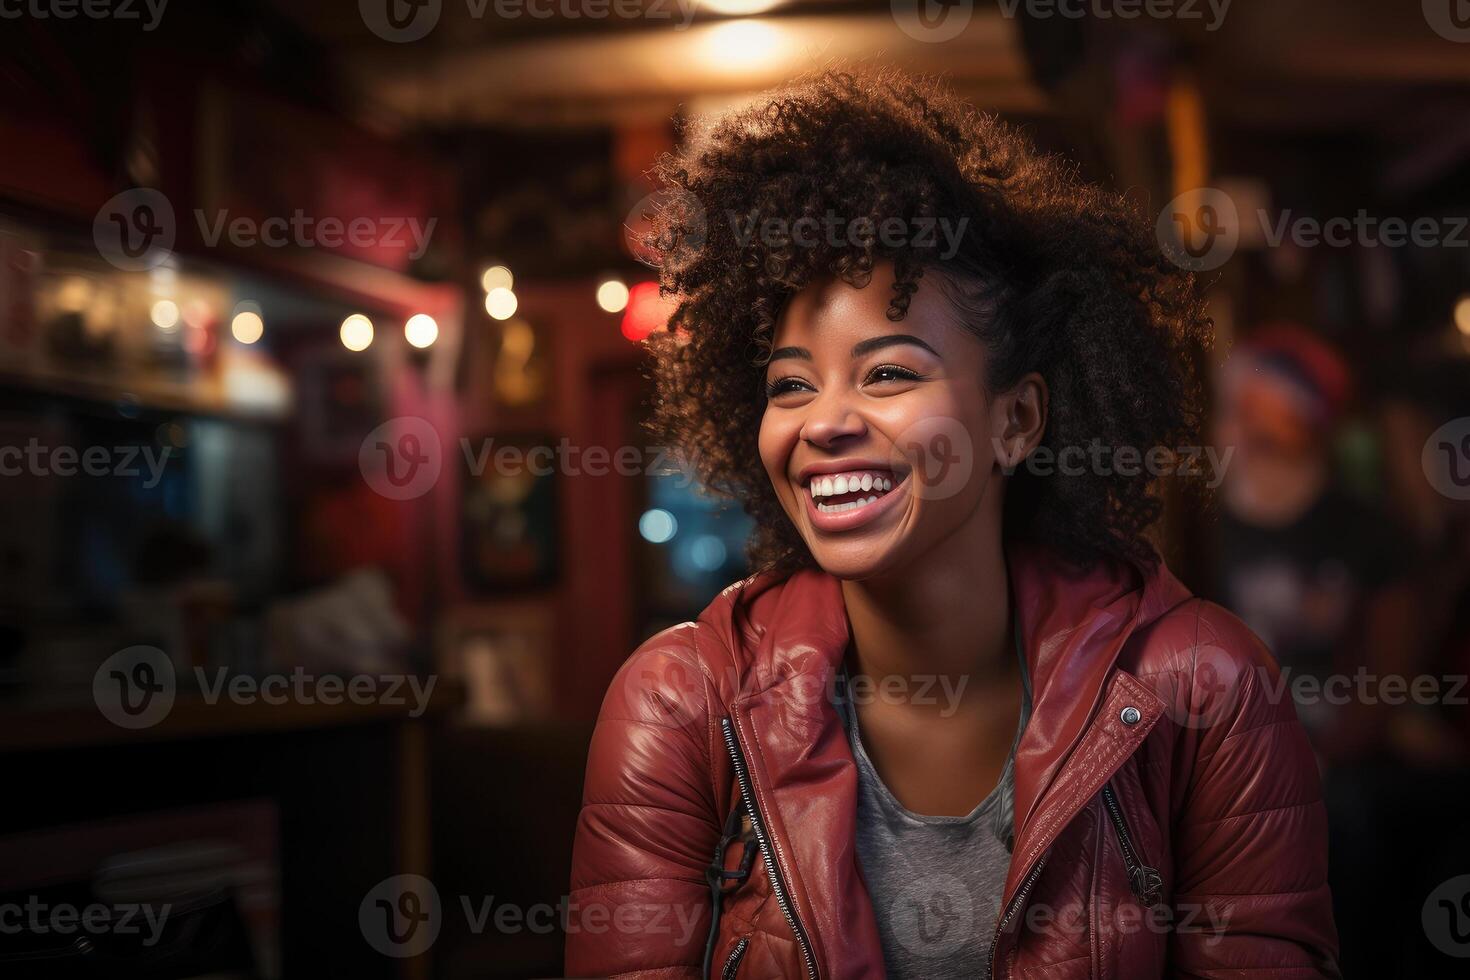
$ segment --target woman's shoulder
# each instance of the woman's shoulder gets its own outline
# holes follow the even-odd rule
[[[1159,694],[1172,718],[1187,728],[1224,728],[1221,735],[1296,718],[1282,670],[1268,648],[1238,616],[1214,602],[1191,596],[1148,626],[1133,645],[1130,670]]]
[[[706,710],[710,704],[731,702],[750,683],[761,685],[812,668],[846,646],[847,625],[838,583],[815,569],[790,572],[762,572],[737,581],[723,589],[695,619],[664,629],[645,640],[623,663],[609,689],[604,705],[637,706],[644,717],[680,707],[673,712],[682,719]]]

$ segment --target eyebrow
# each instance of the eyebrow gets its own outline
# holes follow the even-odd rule
[[[939,353],[930,345],[916,336],[905,334],[890,334],[871,338],[854,345],[850,352],[850,357],[855,359],[878,350],[897,345],[911,345],[919,347],[936,357],[940,357]],[[795,359],[812,360],[811,350],[801,347],[789,346],[775,349],[768,359],[768,363],[783,359]]]

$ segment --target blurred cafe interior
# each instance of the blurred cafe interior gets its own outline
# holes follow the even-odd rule
[[[1190,5],[1196,16],[1110,16],[1096,3],[1074,17],[1029,3],[837,0],[480,4],[451,0],[2,1],[0,24],[0,755],[8,775],[0,826],[0,902],[177,903],[145,965],[89,974],[87,934],[0,934],[0,976],[511,978],[562,976],[562,937],[554,913],[499,929],[482,905],[554,909],[565,893],[589,735],[608,681],[641,639],[693,616],[724,586],[744,575],[749,518],[702,488],[644,429],[651,389],[642,343],[670,314],[639,240],[660,193],[649,168],[704,118],[814,67],[880,64],[944,76],[976,106],[1008,118],[1092,179],[1125,190],[1171,234],[1170,201],[1203,202],[1177,232],[1197,243],[1226,201],[1241,219],[1225,253],[1194,247],[1216,326],[1213,444],[1236,447],[1209,500],[1170,496],[1160,545],[1185,584],[1237,611],[1296,672],[1456,677],[1470,665],[1470,346],[1470,30],[1431,4],[1306,0]],[[1421,926],[1421,903],[1442,880],[1470,872],[1470,710],[1448,695],[1431,704],[1300,704],[1327,779],[1338,925],[1346,977],[1453,976],[1456,962]],[[405,873],[431,879],[446,909],[429,946],[393,956],[368,924],[379,883]],[[1284,221],[1351,219],[1343,240],[1281,232]],[[1387,217],[1435,234],[1393,241]],[[120,678],[162,694],[130,701]],[[1242,357],[1276,370],[1236,372]]]

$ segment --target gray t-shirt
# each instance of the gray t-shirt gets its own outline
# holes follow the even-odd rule
[[[920,815],[907,810],[882,782],[863,746],[848,691],[845,667],[838,675],[837,705],[847,729],[859,776],[856,851],[873,902],[889,980],[970,980],[988,977],[991,946],[1010,858],[1014,803],[1014,753],[1030,713],[1031,696],[1025,662],[1021,656],[1023,697],[1020,726],[997,786],[971,813],[963,816]]]

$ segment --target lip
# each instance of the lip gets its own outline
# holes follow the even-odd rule
[[[849,531],[871,523],[879,518],[895,505],[895,501],[907,494],[911,473],[905,473],[892,489],[879,498],[875,503],[857,509],[834,514],[820,511],[805,484],[805,480],[796,488],[804,500],[809,520],[818,532],[833,533]],[[842,472],[849,469],[891,469],[887,466],[853,466],[845,462],[839,469],[829,469],[825,463],[808,469],[813,476],[829,472]]]

